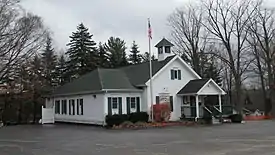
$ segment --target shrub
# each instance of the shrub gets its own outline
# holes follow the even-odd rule
[[[105,118],[105,122],[106,120],[107,127],[113,127],[115,125],[117,126],[123,124],[121,123],[128,122],[135,123],[140,121],[141,122],[148,122],[149,116],[147,113],[148,112],[138,112],[136,113],[132,113],[128,115],[129,114],[123,114],[107,115]]]
[[[123,115],[116,114],[114,115],[107,115],[105,119],[106,121],[107,126],[112,127],[115,125],[117,126],[124,122],[128,120],[128,115],[122,114]]]
[[[162,103],[164,104],[157,104],[153,105],[153,113],[154,121],[159,122],[169,121],[169,120],[171,116],[171,112],[170,105],[166,103]]]
[[[234,123],[241,123],[243,119],[242,115],[240,114],[232,114],[234,115],[230,115],[229,118],[230,120],[231,118],[231,122]]]
[[[147,112],[138,112],[134,113],[131,113],[129,116],[129,121],[134,122],[132,123],[140,122],[138,121],[143,122],[148,122],[149,116]]]

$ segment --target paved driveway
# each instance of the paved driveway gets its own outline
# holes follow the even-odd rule
[[[0,155],[259,155],[275,155],[275,121],[262,121],[260,122],[249,122],[245,124],[226,124],[217,126],[205,127],[177,127],[161,129],[138,130],[132,131],[114,131],[88,126],[67,125],[25,126],[19,126],[7,127],[0,129]]]

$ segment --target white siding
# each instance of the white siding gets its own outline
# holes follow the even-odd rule
[[[141,95],[142,96],[141,99],[141,111],[145,111],[149,112],[148,109],[149,111],[147,103],[148,101],[147,102],[148,95],[147,90],[145,87],[144,90]]]
[[[177,59],[171,63],[163,70],[153,79],[153,97],[154,95],[153,101],[155,105],[156,100],[156,96],[158,96],[160,92],[161,93],[170,93],[170,96],[173,96],[174,110],[171,115],[171,120],[177,120],[180,118],[181,114],[181,98],[176,95],[190,80],[197,79],[197,78],[182,62],[178,59]],[[181,71],[181,80],[171,80],[170,70],[172,69],[180,69]],[[149,83],[147,89],[147,93],[148,99],[147,97],[148,108],[150,108],[151,107],[150,102],[150,87]]]
[[[55,100],[60,100],[60,109],[62,112],[62,105],[61,100],[66,99],[67,101],[67,114],[55,114],[55,121],[65,122],[80,123],[93,124],[97,124],[101,125],[103,124],[105,120],[104,115],[104,99],[105,95],[103,94],[94,94],[96,95],[95,98],[93,94],[89,95],[85,95],[71,96],[65,97],[55,98]],[[83,99],[83,115],[77,115],[77,109],[76,111],[77,105],[77,99]],[[69,101],[70,99],[74,99],[75,101],[75,115],[69,115]]]
[[[126,97],[140,97],[140,107],[141,111],[142,111],[144,104],[142,104],[143,102],[141,95],[141,93],[106,93],[105,97],[104,116],[108,115],[108,97],[122,97],[122,112],[123,114],[127,114],[127,104]],[[116,113],[117,114],[118,114],[118,110],[115,111],[113,110],[112,114]],[[136,110],[132,109],[132,113],[133,112]]]

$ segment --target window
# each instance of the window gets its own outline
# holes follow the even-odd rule
[[[117,109],[118,107],[118,98],[112,98],[112,109]]]
[[[171,47],[167,46],[165,46],[165,53],[171,53]]]
[[[83,103],[83,99],[77,99],[77,115],[83,115],[84,113],[83,109],[84,107]]]
[[[126,105],[127,110],[127,114],[129,114],[133,112],[140,112],[140,97],[127,97],[126,99],[127,107]]]
[[[172,69],[171,72],[171,78],[172,80],[176,79],[181,80],[181,70],[176,69]]]
[[[130,105],[131,109],[135,109],[136,107],[136,98],[135,97],[131,97],[130,100]]]
[[[55,103],[55,114],[60,114],[60,100],[56,100]]]
[[[67,114],[67,100],[62,100],[62,114]]]
[[[69,115],[75,115],[75,101],[76,100],[73,99],[69,100]]]
[[[163,47],[158,47],[158,54],[162,54],[163,52]]]
[[[118,114],[122,114],[122,97],[108,97],[108,113],[109,115]]]

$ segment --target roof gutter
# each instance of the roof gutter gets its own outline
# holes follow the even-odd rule
[[[45,97],[57,97],[68,96],[79,95],[94,94],[104,93],[104,91],[102,90],[98,90],[96,91],[86,91],[74,93],[59,94],[46,95]]]
[[[102,91],[106,92],[104,93],[111,92],[130,92],[128,91],[133,92],[141,92],[144,90],[134,89],[102,89]]]

